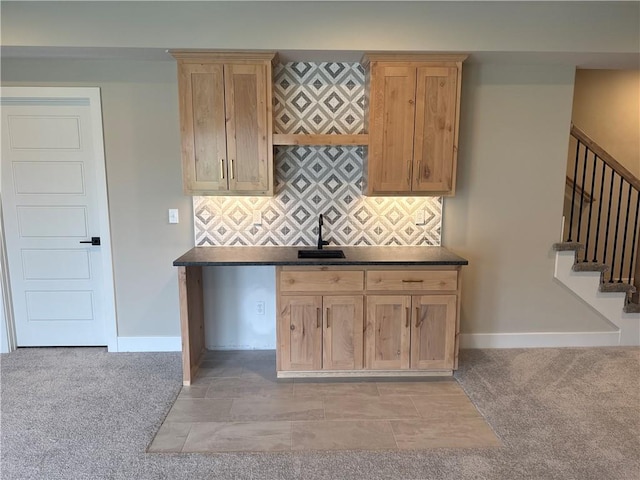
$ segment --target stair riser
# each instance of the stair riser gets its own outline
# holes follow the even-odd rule
[[[601,274],[597,272],[574,272],[572,269],[575,259],[574,251],[558,251],[556,255],[556,266],[554,276],[613,325],[611,326],[620,330],[620,345],[640,345],[640,314],[623,312],[623,307],[627,294],[622,292],[599,292]]]

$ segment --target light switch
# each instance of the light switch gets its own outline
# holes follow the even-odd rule
[[[168,220],[170,224],[175,224],[179,223],[179,210],[177,209],[169,209],[168,212]]]
[[[425,223],[425,212],[422,208],[414,213],[414,221],[416,225],[424,225]]]
[[[253,213],[253,224],[256,225],[261,225],[262,223],[262,212],[258,210],[254,210]]]

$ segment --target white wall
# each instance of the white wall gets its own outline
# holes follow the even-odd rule
[[[207,318],[205,330],[206,334],[205,345],[211,349],[274,349],[276,345],[275,320],[275,267],[221,267],[205,268],[203,278],[206,316]],[[265,315],[260,315],[256,313],[256,302],[265,302]],[[224,319],[223,323],[218,319]]]
[[[121,61],[117,60],[10,60],[2,59],[2,79],[4,85],[100,86],[102,100],[106,166],[114,266],[114,274],[119,337],[180,336],[176,271],[171,262],[193,245],[193,226],[191,198],[182,193],[176,73],[175,63],[170,62]],[[180,224],[168,224],[168,208],[179,208]]]
[[[261,49],[288,50],[405,50],[503,52],[555,52],[636,53],[638,49],[638,25],[639,7],[637,2],[368,2],[246,2],[242,1],[214,2],[2,2],[2,46],[25,46],[175,48]]]
[[[575,124],[630,171],[636,177],[640,178],[640,70],[590,70],[578,69],[576,75],[572,119]]]
[[[444,199],[442,244],[468,259],[471,264],[463,269],[462,332],[467,333],[593,331],[607,330],[612,328],[588,307],[553,280],[554,256],[550,246],[559,240],[563,205],[565,164],[569,136],[574,69],[560,66],[482,65],[465,69],[463,82],[457,191],[455,197]]]
[[[193,244],[190,198],[182,195],[175,62],[7,58],[6,47],[30,47],[24,54],[62,53],[50,47],[122,47],[125,51],[104,50],[104,55],[145,53],[134,49],[199,47],[218,48],[463,51],[472,53],[464,74],[457,197],[444,200],[443,244],[471,261],[464,271],[462,319],[463,332],[599,331],[609,327],[598,316],[553,280],[551,244],[559,238],[563,183],[570,118],[574,65],[585,58],[638,58],[640,5],[636,2],[494,2],[389,2],[280,2],[118,2],[2,2],[2,83],[95,86],[102,88],[109,197],[111,215],[119,337],[179,336],[176,271],[170,263]],[[220,345],[258,347],[274,335],[261,329],[268,321],[252,313],[254,299],[251,281],[260,277],[266,302],[275,292],[268,282],[269,272],[251,268],[236,272],[240,310],[230,311],[238,300],[227,295],[219,296],[219,281],[228,275],[208,272],[205,279],[209,310],[217,308],[259,334],[248,340],[244,330],[220,331]],[[180,208],[181,224],[168,225],[165,209]],[[99,49],[84,52],[99,56]],[[485,52],[506,54],[486,57]],[[607,34],[597,35],[605,24]]]

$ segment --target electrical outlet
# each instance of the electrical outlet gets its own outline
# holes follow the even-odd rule
[[[414,213],[414,223],[417,225],[424,225],[425,223],[425,212],[422,208]]]
[[[256,314],[260,315],[264,315],[265,313],[265,302],[263,301],[260,301],[256,302]]]
[[[168,212],[168,220],[170,224],[175,224],[179,223],[179,210],[177,209],[169,209]]]
[[[262,212],[258,210],[254,210],[253,213],[253,224],[256,225],[261,225],[262,223]]]

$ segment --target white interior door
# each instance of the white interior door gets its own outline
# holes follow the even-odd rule
[[[108,345],[114,350],[116,343],[114,298],[99,89],[93,88],[4,87],[1,94],[2,142],[2,192],[6,242],[17,342],[17,346],[87,346]]]

